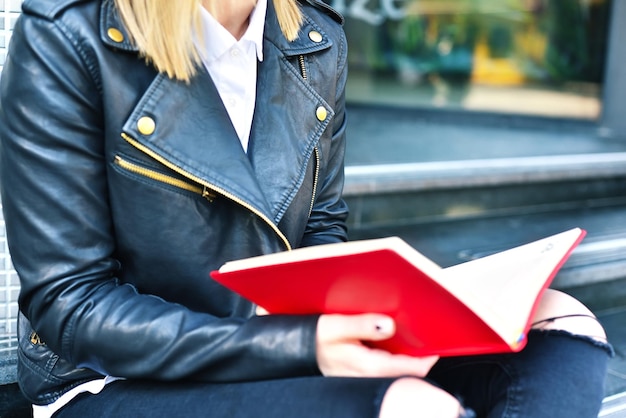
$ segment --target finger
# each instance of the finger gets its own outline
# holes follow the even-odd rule
[[[390,360],[389,358],[385,364],[384,369],[377,372],[383,377],[392,377],[404,375],[411,375],[420,377],[424,377],[439,359],[439,356],[414,357],[399,355],[394,355]]]
[[[387,339],[394,335],[396,329],[394,320],[386,315],[376,314],[359,314],[357,315],[322,315],[319,320],[318,325],[318,337],[325,341],[357,340],[364,341],[377,341]]]
[[[341,355],[341,363],[342,367],[338,369],[334,367],[327,371],[326,375],[332,374],[333,375],[371,377],[390,377],[411,376],[424,377],[430,370],[439,358],[438,356],[416,357],[401,355],[395,355],[383,350],[370,349],[363,346],[359,347],[354,346],[350,347],[344,347],[345,351]]]
[[[383,350],[370,349],[366,355],[368,360],[361,364],[364,368],[361,373],[374,377],[395,377],[405,375],[410,375],[422,377],[426,375],[439,359],[439,356],[415,357],[406,355],[392,354]]]

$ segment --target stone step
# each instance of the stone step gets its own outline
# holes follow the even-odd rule
[[[626,392],[621,393],[617,394],[605,398],[602,404],[602,408],[597,418],[622,418],[626,417]]]
[[[410,192],[454,189],[491,186],[506,186],[516,184],[539,183],[594,179],[602,179],[626,176],[626,152],[614,152],[612,153],[600,153],[507,158],[479,159],[465,160],[349,166],[345,169],[346,177],[345,192],[347,196],[397,192]]]
[[[440,265],[445,267],[494,253],[578,226],[588,232],[583,242],[577,247],[554,281],[554,286],[560,288],[569,288],[626,278],[626,204],[612,205],[599,205],[592,202],[584,206],[529,212],[508,213],[495,215],[491,213],[483,216],[462,217],[423,221],[387,223],[353,225],[349,230],[350,239],[363,239],[395,235],[401,237],[425,255]]]
[[[345,171],[346,175],[344,195],[351,209],[350,226],[358,228],[371,226],[475,217],[538,212],[585,206],[591,201],[601,204],[613,204],[626,203],[626,152],[602,153],[466,160],[375,165],[348,166]]]

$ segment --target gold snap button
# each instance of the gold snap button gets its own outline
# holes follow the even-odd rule
[[[319,106],[316,110],[316,114],[317,118],[319,121],[323,121],[326,120],[328,113],[325,107],[321,106]]]
[[[310,31],[308,35],[311,41],[318,43],[322,41],[323,39],[322,35],[318,32],[313,30],[314,31]]]
[[[124,36],[121,31],[115,28],[110,28],[107,30],[107,34],[110,39],[117,43],[120,43],[124,41]]]
[[[142,134],[147,136],[153,134],[156,128],[155,120],[149,117],[145,116],[143,117],[142,117],[138,120],[137,125],[138,131]]]

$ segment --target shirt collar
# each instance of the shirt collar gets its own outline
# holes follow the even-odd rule
[[[263,61],[263,41],[265,21],[267,9],[267,0],[257,0],[257,3],[250,17],[250,20],[248,28],[242,39],[246,39],[254,43],[259,61]]]
[[[248,42],[253,44],[256,50],[257,57],[261,62],[263,59],[263,38],[267,5],[267,0],[258,0],[256,5],[251,14],[247,30],[238,42],[205,8],[201,7],[201,20],[203,47],[200,47],[202,43],[197,44],[204,60],[211,62],[218,59],[237,43]]]

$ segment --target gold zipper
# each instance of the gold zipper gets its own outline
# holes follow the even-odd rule
[[[315,168],[313,188],[312,192],[312,196],[309,211],[309,216],[311,215],[314,205],[317,189],[319,178],[320,157],[317,145],[314,149],[315,159]],[[307,73],[305,65],[304,55],[299,55],[298,59],[301,75],[304,81],[307,81]]]
[[[44,346],[46,345],[40,337],[35,331],[32,331],[29,338],[32,345],[39,345]]]
[[[319,179],[319,174],[320,160],[319,151],[317,147],[317,145],[314,149],[315,160],[315,164],[314,179],[312,193],[311,201],[309,211],[309,217],[311,214],[313,209],[316,196]]]
[[[204,188],[201,195],[209,194],[213,191],[229,199],[251,211],[271,227],[278,236],[283,242],[287,250],[291,250],[292,248],[288,240],[279,228],[264,214],[249,204],[222,188],[214,185],[182,169],[159,155],[143,145],[125,133],[120,134],[124,140],[134,147],[158,161],[162,164],[183,176],[205,187]]]
[[[131,162],[119,156],[115,156],[115,164],[130,172],[146,177],[150,179],[176,187],[188,191],[198,194],[212,202],[216,195],[213,193],[207,193],[206,187],[202,187],[159,172],[139,165]]]
[[[306,82],[307,79],[307,73],[305,65],[304,55],[299,55],[298,58],[300,69],[302,77]]]

